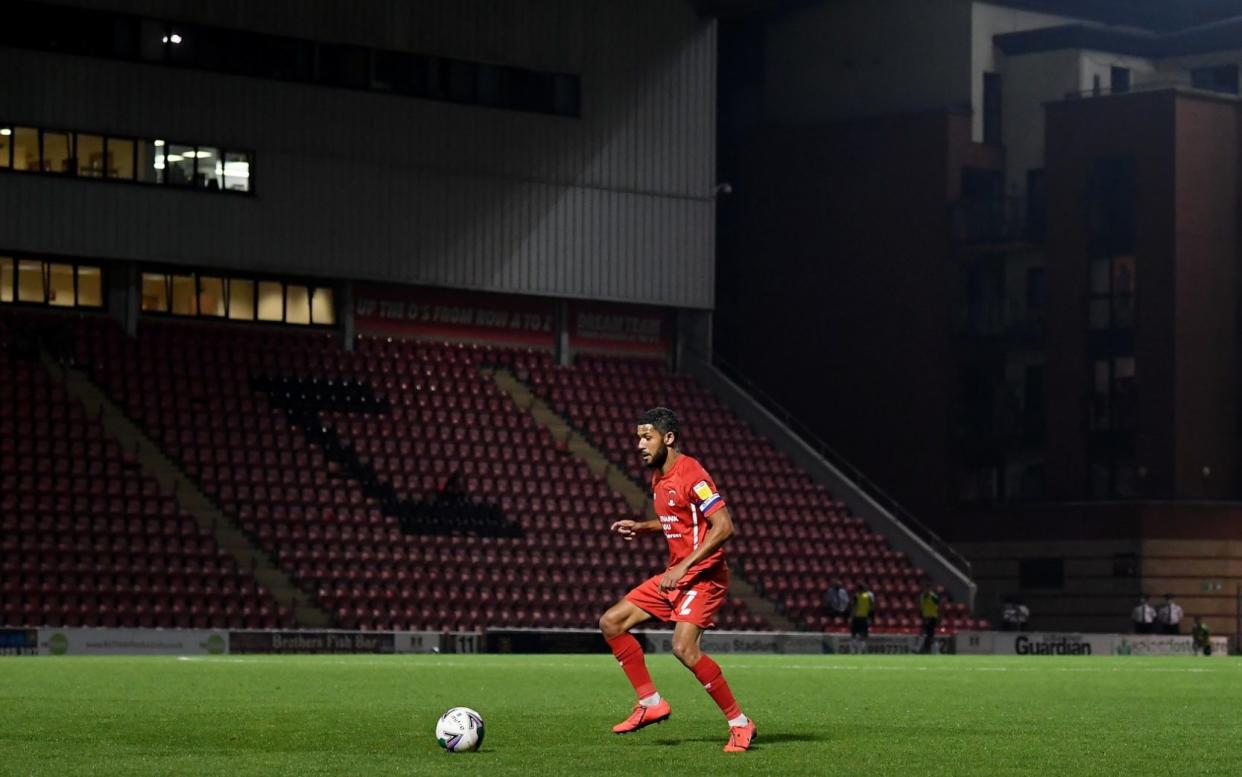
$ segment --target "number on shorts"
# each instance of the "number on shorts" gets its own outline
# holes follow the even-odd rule
[[[683,604],[679,612],[682,615],[690,615],[690,607],[693,600],[697,595],[697,591],[692,590],[692,591],[687,592],[683,600]]]

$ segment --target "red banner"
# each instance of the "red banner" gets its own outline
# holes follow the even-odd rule
[[[481,340],[552,348],[555,336],[555,303],[545,299],[411,287],[394,287],[360,284],[355,287],[355,327],[359,334],[410,336],[464,340]]]
[[[570,346],[573,350],[614,351],[663,357],[669,353],[673,335],[672,312],[661,308],[613,304],[574,302],[570,306]]]

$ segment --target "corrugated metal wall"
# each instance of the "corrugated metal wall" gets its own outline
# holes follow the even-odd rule
[[[0,176],[0,248],[124,259],[707,308],[714,297],[715,23],[696,18],[686,3],[667,0],[469,0],[337,2],[311,17],[298,3],[184,2],[96,2],[91,5],[170,18],[274,31],[320,40],[339,40],[581,74],[583,100],[580,120],[142,65],[0,48],[0,120],[253,149],[256,198],[10,174]]]

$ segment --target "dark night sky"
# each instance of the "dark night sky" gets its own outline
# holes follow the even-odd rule
[[[1157,31],[1172,31],[1235,16],[1242,16],[1242,0],[990,0],[998,4],[1052,11],[1074,16],[1087,16],[1103,22],[1143,27]],[[798,8],[837,0],[689,0],[702,13],[709,13],[728,18],[775,14]]]

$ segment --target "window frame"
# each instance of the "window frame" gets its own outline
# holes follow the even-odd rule
[[[106,262],[59,255],[0,250],[0,259],[11,261],[11,299],[7,301],[0,299],[0,307],[9,307],[39,310],[82,311],[105,311],[107,307],[107,283],[109,270]],[[73,303],[68,305],[54,304],[50,298],[52,265],[66,265],[72,268]],[[40,285],[43,293],[43,301],[23,300],[20,293],[21,262],[33,262],[39,264]],[[100,304],[88,304],[81,302],[79,277],[83,266],[97,270],[100,278]]]
[[[330,280],[305,276],[276,276],[269,274],[200,267],[192,268],[163,264],[139,266],[139,284],[144,275],[156,275],[164,277],[166,300],[165,310],[140,310],[140,315],[181,320],[204,320],[222,324],[257,325],[280,327],[292,327],[298,330],[334,331],[338,329],[340,320],[339,307],[340,298],[338,284]],[[225,314],[221,316],[204,314],[197,303],[202,291],[201,279],[205,276],[222,280],[225,300]],[[173,276],[188,276],[194,279],[196,309],[194,314],[173,314],[172,290]],[[259,318],[259,283],[274,283],[280,285],[281,317],[279,321]],[[291,323],[288,319],[288,286],[302,286],[307,288],[308,323]],[[251,283],[251,319],[234,318],[231,314],[232,296],[231,284],[235,281]],[[333,322],[329,324],[317,323],[314,314],[314,294],[323,288],[332,292],[332,312]]]
[[[9,173],[115,184],[129,184],[147,187],[166,187],[179,190],[196,190],[215,194],[226,193],[232,196],[256,196],[254,150],[235,145],[203,143],[183,139],[171,140],[161,137],[144,137],[128,134],[25,122],[6,118],[0,121],[0,128],[10,129],[11,133],[8,137],[8,165],[0,165],[0,175]],[[79,134],[102,138],[105,161],[112,141],[133,144],[132,167],[129,177],[109,177],[106,168],[102,176],[82,175],[78,174],[77,141]],[[166,173],[148,181],[139,177],[142,144],[149,144],[156,149],[175,145],[194,149],[194,171],[189,184],[170,185]],[[221,174],[222,185],[217,190],[198,185],[198,152],[200,148],[212,149],[219,152],[221,164],[228,155],[242,155],[247,166],[247,189],[232,189],[227,186],[227,175]],[[69,170],[62,172],[45,171],[45,136],[49,133],[66,135],[68,139],[68,160],[72,163]],[[38,159],[37,166],[32,169],[18,169],[14,167],[17,129],[34,130]],[[164,146],[155,146],[156,141],[161,141]]]

